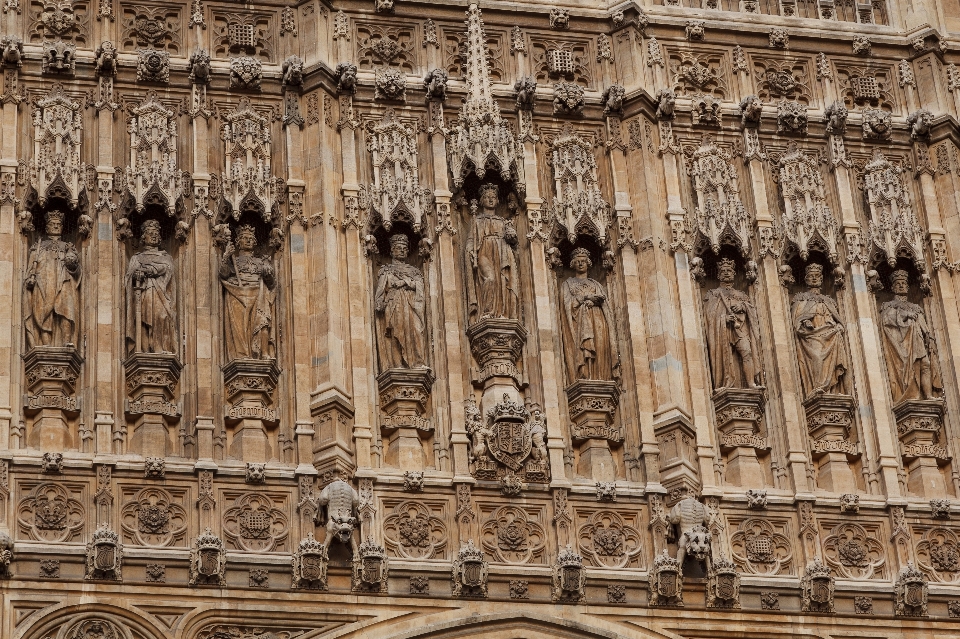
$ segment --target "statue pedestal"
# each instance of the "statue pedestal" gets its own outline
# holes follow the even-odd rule
[[[616,382],[597,380],[577,380],[566,389],[569,413],[572,423],[572,435],[574,442],[579,445],[579,459],[577,471],[580,475],[594,480],[608,482],[616,480],[616,468],[610,446],[611,442],[618,444],[623,441],[623,430],[614,425],[614,416],[618,404],[620,392]]]
[[[276,425],[279,421],[278,411],[272,407],[272,394],[279,378],[279,369],[275,360],[237,359],[222,367],[227,391],[227,398],[231,405],[225,417],[226,424],[234,426],[233,438],[229,448],[230,457],[248,462],[264,463],[276,457],[275,452],[266,431],[266,425]]]
[[[721,450],[726,456],[726,469],[723,477],[730,483],[747,488],[759,488],[766,484],[765,472],[757,456],[757,450],[766,451],[768,447],[765,438],[759,436],[765,401],[763,391],[758,389],[723,388],[715,392],[713,396],[718,430],[721,432],[720,441]]]
[[[685,489],[692,493],[700,493],[699,462],[696,445],[696,432],[689,417],[676,409],[657,417],[654,423],[654,430],[659,450],[660,483],[669,492]]]
[[[50,452],[60,452],[77,447],[69,420],[78,416],[80,409],[79,398],[74,396],[77,381],[83,361],[75,347],[58,347],[40,346],[31,350],[23,357],[25,368],[25,382],[29,393],[23,397],[24,414],[33,419],[27,440],[27,446]]]
[[[521,374],[516,364],[521,354],[527,332],[519,320],[496,318],[486,318],[468,327],[466,333],[471,345],[471,351],[480,368],[475,376],[474,383],[487,389],[491,383],[509,384],[517,389],[521,384]]]
[[[404,470],[422,471],[427,464],[420,435],[427,436],[433,431],[433,426],[429,419],[425,418],[426,404],[435,378],[429,368],[416,369],[391,369],[383,372],[377,377],[381,412],[380,418],[382,432],[387,436],[386,463]]]
[[[135,421],[129,447],[130,451],[144,456],[164,458],[174,452],[168,426],[177,422],[181,415],[181,406],[173,401],[182,366],[174,354],[134,353],[129,356],[124,364],[128,397],[125,401],[125,415]]]
[[[817,484],[820,489],[839,494],[854,493],[858,490],[856,479],[850,463],[859,457],[859,450],[857,444],[848,440],[853,421],[854,401],[851,396],[826,394],[820,393],[807,398],[803,403],[806,415],[808,431],[812,441],[811,446],[812,456],[819,462]]]
[[[940,466],[946,464],[950,459],[949,453],[945,446],[939,444],[944,408],[944,400],[906,400],[894,407],[899,439],[901,443],[901,452],[908,475],[907,487],[910,492],[921,497],[939,497],[945,494],[946,487]]]

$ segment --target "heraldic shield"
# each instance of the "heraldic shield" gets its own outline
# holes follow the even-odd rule
[[[115,546],[111,543],[102,543],[97,545],[94,566],[97,571],[113,571],[116,565],[116,553]]]
[[[508,395],[504,394],[503,402],[497,405],[488,413],[493,419],[488,445],[490,453],[495,459],[513,471],[520,471],[523,463],[530,454],[532,449],[532,440],[530,436],[530,427],[527,422],[528,412],[525,407],[510,400]]]
[[[815,577],[811,579],[810,594],[811,601],[818,604],[825,605],[829,604],[831,599],[832,583],[832,579],[828,576],[822,577]]]

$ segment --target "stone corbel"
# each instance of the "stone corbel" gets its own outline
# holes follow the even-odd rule
[[[353,439],[372,441],[373,435],[370,428],[358,428],[355,432],[351,424],[355,411],[351,396],[344,390],[331,382],[325,382],[317,387],[311,394],[310,412],[314,420],[315,434],[313,440],[313,464],[322,477],[338,475],[346,478],[352,475],[356,467],[354,455],[351,444]]]

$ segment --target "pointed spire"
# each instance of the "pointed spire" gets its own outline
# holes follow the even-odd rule
[[[457,125],[447,132],[448,160],[455,188],[462,188],[466,176],[473,172],[483,180],[488,165],[498,170],[503,180],[511,184],[520,195],[524,190],[522,147],[518,142],[506,122],[502,119],[498,105],[492,96],[486,42],[480,9],[476,2],[472,2],[467,11],[467,47],[466,78],[468,94],[460,111]]]

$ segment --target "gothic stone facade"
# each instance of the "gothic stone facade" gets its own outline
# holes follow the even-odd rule
[[[647,0],[616,3],[444,3],[413,0],[271,1],[2,0],[0,195],[0,636],[19,639],[538,638],[843,636],[930,637],[960,633],[960,75],[960,5],[956,0]]]

